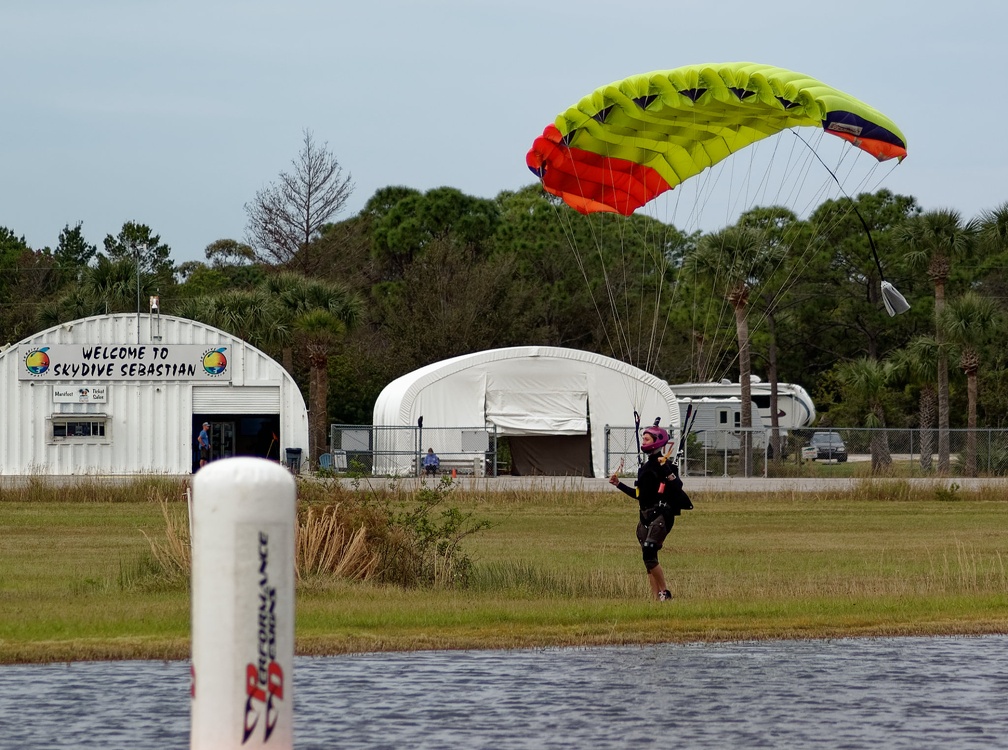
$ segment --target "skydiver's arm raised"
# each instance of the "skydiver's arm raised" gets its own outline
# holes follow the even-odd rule
[[[610,483],[632,498],[636,499],[637,495],[636,489],[623,484],[619,479],[619,472],[623,469],[624,463],[622,459],[619,464],[609,479]]]

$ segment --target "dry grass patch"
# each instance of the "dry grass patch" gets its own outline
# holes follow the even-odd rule
[[[311,577],[330,577],[360,580],[369,580],[375,572],[379,563],[378,555],[368,548],[367,526],[360,524],[355,532],[339,514],[339,503],[318,508],[309,506],[300,517],[296,531],[296,555],[295,566],[299,582]]]

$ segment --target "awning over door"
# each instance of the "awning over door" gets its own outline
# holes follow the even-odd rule
[[[496,425],[498,432],[503,435],[587,435],[588,385],[586,376],[569,377],[560,382],[549,367],[539,366],[520,371],[493,372],[488,374],[486,389],[485,412],[487,422]]]
[[[505,435],[582,435],[587,433],[587,391],[535,391],[488,390],[486,394],[486,421],[497,426],[498,433]]]

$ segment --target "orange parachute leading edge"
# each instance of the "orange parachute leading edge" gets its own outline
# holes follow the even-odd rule
[[[610,212],[629,215],[649,201],[749,145],[787,129],[810,126],[819,127],[883,161],[907,156],[906,140],[894,122],[870,106],[809,76],[753,62],[696,65],[632,76],[598,89],[559,115],[534,142],[526,157],[527,166],[542,182],[544,188],[581,213]]]

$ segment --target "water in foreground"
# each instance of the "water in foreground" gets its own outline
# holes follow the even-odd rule
[[[646,746],[683,748],[766,747],[870,748],[1008,748],[1008,635],[961,638],[915,638],[753,642],[574,649],[368,654],[321,658],[298,657],[295,662],[295,747],[300,748],[618,748]],[[0,748],[187,748],[189,726],[189,666],[187,662],[103,662],[0,667]]]

